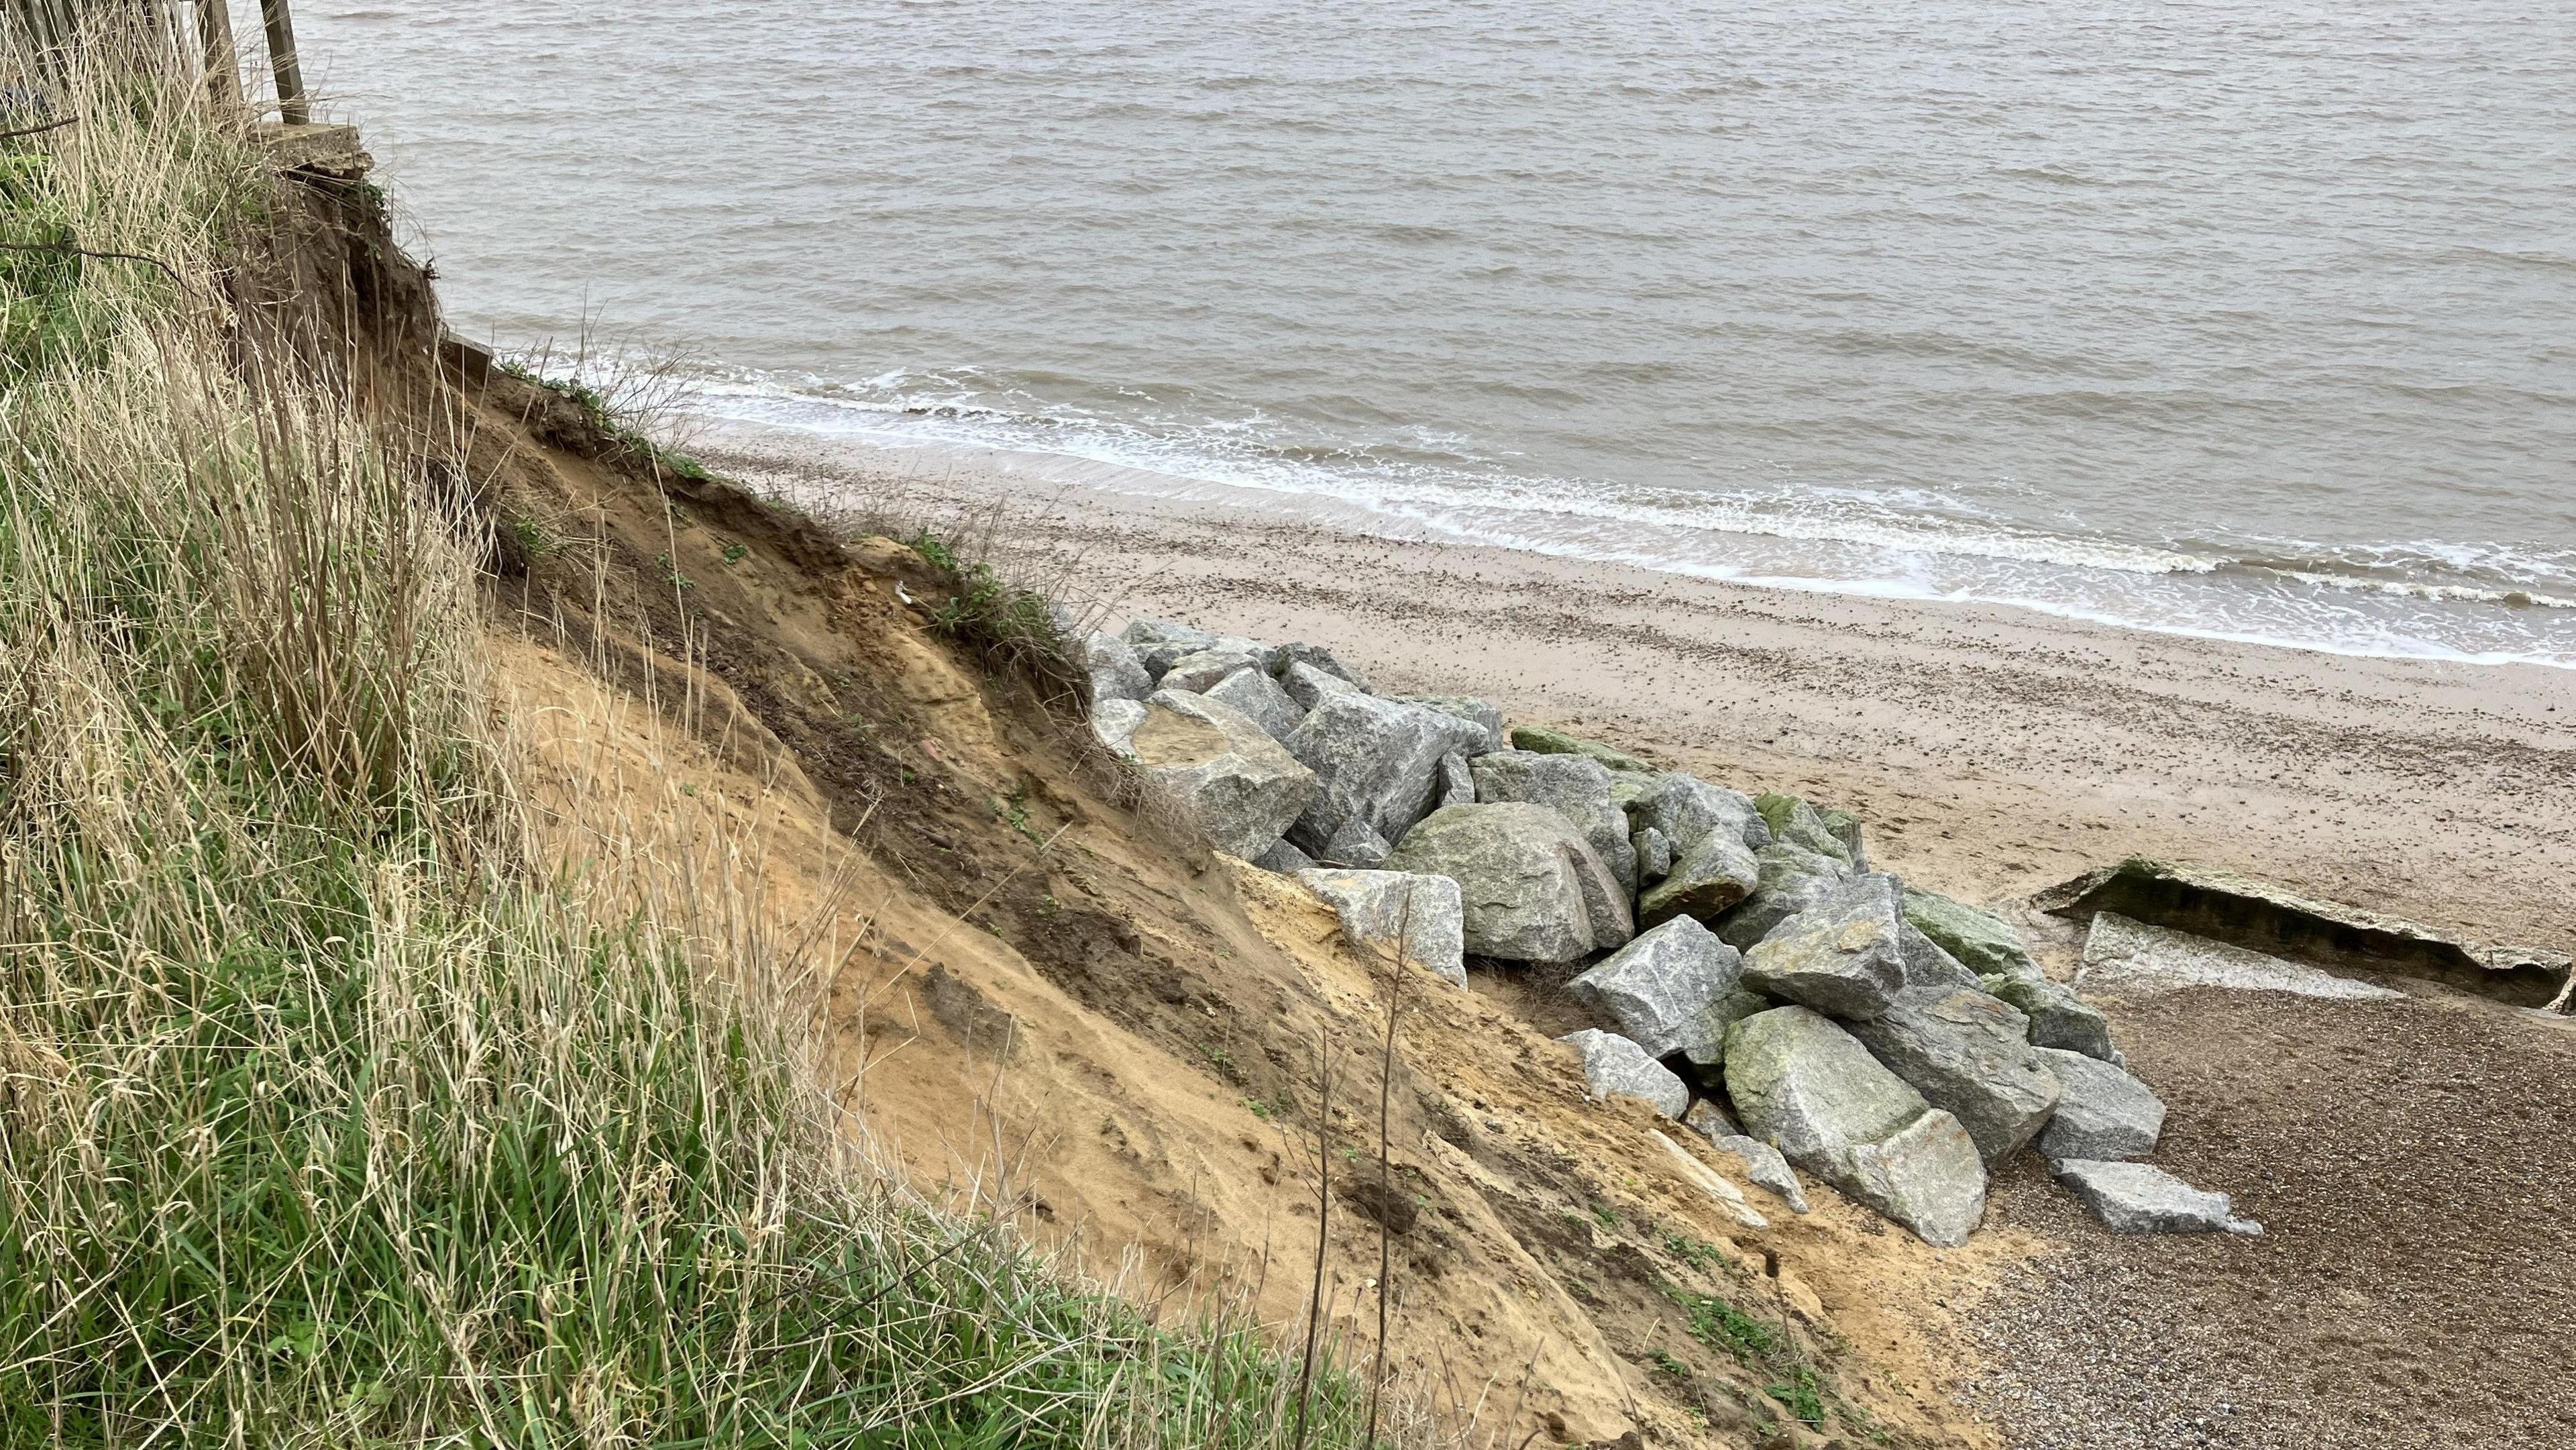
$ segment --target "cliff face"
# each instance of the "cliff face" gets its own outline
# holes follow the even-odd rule
[[[1384,1229],[1389,1375],[1411,1403],[1475,1444],[1639,1438],[1649,1444],[1984,1443],[1940,1391],[1947,1333],[1935,1305],[2014,1247],[2003,1240],[1943,1255],[1824,1195],[1809,1216],[1755,1190],[1749,1216],[1712,1190],[1706,1141],[1632,1103],[1593,1103],[1525,986],[1482,979],[1472,991],[1356,953],[1328,909],[1290,881],[1171,840],[1083,728],[1071,675],[1015,632],[1006,596],[944,553],[833,527],[769,504],[625,433],[577,392],[541,386],[438,334],[428,280],[398,254],[366,194],[338,185],[317,192],[312,227],[266,285],[281,295],[328,298],[299,324],[366,372],[391,424],[417,431],[454,504],[490,528],[487,649],[559,860],[607,890],[657,890],[692,903],[702,931],[810,1014],[847,1139],[861,1159],[1013,1225],[1165,1313],[1248,1312],[1292,1341],[1319,1292],[1328,1340],[1363,1371],[1375,1346]]]

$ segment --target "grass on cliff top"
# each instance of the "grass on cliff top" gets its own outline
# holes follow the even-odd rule
[[[0,253],[0,986],[0,1445],[890,1446],[1287,1444],[1298,1366],[1241,1325],[1161,1327],[1018,1245],[1003,1224],[945,1214],[849,1161],[777,984],[794,965],[692,924],[682,899],[583,889],[532,845],[510,734],[487,689],[473,563],[482,545],[425,498],[420,465],[371,429],[348,394],[286,356],[242,356],[219,270],[283,195],[252,152],[143,67],[99,62],[48,89],[75,126],[0,143],[0,236],[152,258],[148,263],[59,251]],[[1316,1377],[1317,1445],[1354,1443],[1361,1397],[1332,1372]],[[0,54],[0,89],[37,83],[25,61]]]

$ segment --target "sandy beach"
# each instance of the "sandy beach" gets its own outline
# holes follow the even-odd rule
[[[833,454],[798,435],[733,429],[702,437],[722,463],[809,503],[934,518],[988,539],[1005,567],[1112,621],[1148,613],[1259,637],[1319,639],[1397,688],[1482,694],[1513,715],[1598,733],[1746,790],[1786,789],[1859,811],[1889,868],[1977,901],[2018,896],[2130,854],[2181,856],[2488,940],[2566,949],[2576,944],[2566,885],[2576,874],[2576,670],[2351,656],[2125,630],[2010,608],[1754,588],[1512,550],[1371,535],[1299,514],[1301,499],[1176,482],[1166,497],[1115,492],[1014,469],[929,468],[905,455]]]

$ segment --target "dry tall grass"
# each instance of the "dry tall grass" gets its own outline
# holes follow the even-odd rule
[[[79,124],[0,143],[0,236],[63,245],[0,252],[0,1438],[11,1445],[1277,1445],[1298,1367],[1238,1322],[1175,1331],[1056,1271],[994,1222],[940,1213],[857,1162],[806,1071],[806,1024],[776,988],[796,972],[774,933],[706,930],[707,903],[620,870],[615,842],[575,870],[537,851],[514,775],[517,747],[487,688],[473,561],[482,553],[329,370],[244,351],[216,273],[281,201],[256,152],[161,73],[100,48],[44,89]],[[1353,1444],[1361,1401],[1344,1375],[1318,1375],[1312,1444]],[[0,56],[0,88],[38,84],[22,57]]]

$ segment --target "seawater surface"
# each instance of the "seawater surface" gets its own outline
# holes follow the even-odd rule
[[[942,465],[998,448],[1101,488],[1215,485],[1370,526],[1794,587],[2012,603],[2121,624],[2345,651],[2576,664],[2576,7],[2487,1],[1826,3],[1131,0],[580,0],[544,6],[321,4],[302,17],[307,64],[363,121],[467,328],[515,345],[603,329],[701,360],[695,407]]]

